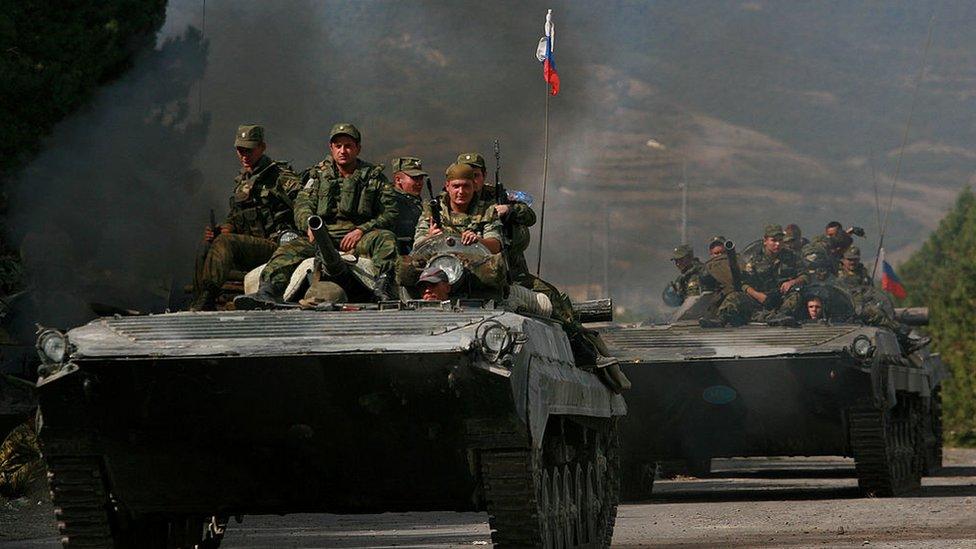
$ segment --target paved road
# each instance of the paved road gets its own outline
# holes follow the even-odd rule
[[[976,547],[976,450],[947,450],[946,468],[939,476],[924,479],[921,491],[909,497],[886,499],[859,498],[850,460],[820,458],[753,460],[717,460],[708,479],[681,478],[657,483],[651,501],[621,506],[613,545],[623,547],[854,547],[915,548]],[[466,547],[490,545],[485,515],[477,513],[391,513],[360,516],[310,515],[246,517],[242,525],[232,523],[222,548],[284,547],[322,548],[435,547]],[[45,502],[21,500],[0,507],[0,548],[57,547]]]

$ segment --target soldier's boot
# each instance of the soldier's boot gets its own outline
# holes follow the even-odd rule
[[[374,285],[372,289],[376,300],[379,301],[398,301],[398,296],[389,276],[386,274],[381,274],[375,278]]]
[[[234,300],[234,309],[241,310],[272,309],[281,304],[281,298],[270,281],[262,280],[257,291],[253,293],[237,296]]]
[[[799,323],[793,316],[785,313],[778,313],[767,318],[765,323],[769,326],[784,327],[798,327]]]
[[[596,371],[601,380],[613,391],[618,394],[630,389],[632,385],[630,381],[623,372],[620,367],[619,362],[616,358],[604,356],[599,356],[596,361]]]

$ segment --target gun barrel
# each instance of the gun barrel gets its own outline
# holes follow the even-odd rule
[[[324,270],[329,276],[337,276],[345,271],[345,264],[332,242],[331,237],[325,226],[324,221],[319,215],[313,215],[308,218],[308,226],[314,237],[314,242]]]

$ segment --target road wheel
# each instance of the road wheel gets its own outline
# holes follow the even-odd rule
[[[848,416],[851,442],[859,488],[863,494],[881,497],[898,496],[919,489],[923,465],[922,438],[922,419],[919,399],[913,395],[899,393],[896,406],[889,410],[879,410],[873,407],[864,407],[850,410]]]

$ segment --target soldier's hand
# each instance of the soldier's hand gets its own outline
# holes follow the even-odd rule
[[[315,242],[314,234],[312,230],[309,228],[307,228],[307,236],[310,242],[313,243]]]
[[[344,236],[340,243],[340,250],[344,252],[349,252],[354,249],[364,234],[362,230],[357,228],[351,231]]]
[[[212,227],[208,225],[208,226],[205,227],[204,237],[204,241],[207,242],[212,242],[215,237],[215,234]]]
[[[466,245],[470,245],[478,241],[479,241],[479,237],[474,231],[467,230],[462,233],[461,238],[462,244]]]
[[[499,217],[504,217],[508,215],[511,211],[511,206],[507,204],[501,205],[495,205],[494,208]]]
[[[780,293],[785,294],[790,291],[790,289],[796,285],[799,281],[796,279],[791,279],[782,283],[780,287]]]
[[[439,234],[443,233],[443,231],[440,227],[435,225],[431,225],[428,230],[428,236],[435,236]]]
[[[764,304],[768,298],[767,294],[751,288],[748,288],[746,293],[752,297],[761,304]]]
[[[234,228],[230,225],[225,224],[220,227],[221,234],[231,234]]]

